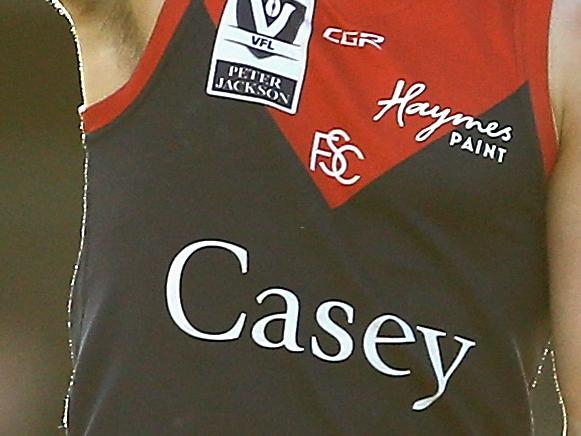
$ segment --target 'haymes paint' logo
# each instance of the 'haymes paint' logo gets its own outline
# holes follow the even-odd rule
[[[416,101],[420,96],[426,92],[428,88],[426,84],[421,82],[416,82],[407,87],[405,80],[399,79],[393,89],[391,97],[378,100],[377,104],[381,109],[373,116],[373,121],[377,122],[384,118],[391,109],[397,108],[396,115],[397,124],[400,128],[404,128],[407,115],[433,119],[432,123],[418,132],[415,137],[416,142],[425,142],[441,128],[447,125],[462,126],[468,131],[475,130],[479,133],[493,139],[498,138],[507,143],[513,139],[513,126],[501,126],[498,121],[486,122],[475,117],[461,112],[453,113],[451,108],[425,101]]]
[[[234,256],[243,275],[249,274],[249,253],[245,248],[230,242],[214,240],[206,240],[193,243],[181,250],[171,263],[166,281],[166,301],[171,318],[182,331],[196,339],[215,342],[233,341],[240,338],[247,324],[247,314],[242,311],[232,325],[232,320],[224,320],[226,330],[221,333],[208,333],[195,326],[195,321],[190,321],[184,310],[181,285],[183,272],[186,264],[193,255],[203,250],[212,249],[225,250]],[[283,349],[295,353],[305,353],[305,344],[300,344],[298,338],[301,303],[296,293],[291,290],[279,287],[270,287],[256,296],[256,301],[260,306],[267,299],[274,297],[282,298],[286,305],[286,312],[269,314],[254,322],[250,333],[253,340],[258,346],[268,349]],[[355,308],[345,301],[325,301],[319,305],[314,316],[322,332],[311,335],[309,349],[313,356],[324,362],[343,362],[353,357],[356,351],[353,338],[350,333],[334,321],[338,312],[342,312],[348,325],[353,325],[356,315]],[[369,323],[362,338],[364,356],[372,368],[384,375],[394,377],[404,377],[412,375],[411,369],[395,368],[384,361],[379,352],[379,346],[411,344],[417,342],[416,335],[411,326],[399,316],[392,314],[382,314]],[[452,337],[459,345],[459,349],[447,369],[442,357],[440,341],[447,336],[447,332],[419,325],[415,327],[423,340],[436,381],[436,392],[413,403],[412,409],[416,411],[424,411],[444,394],[452,376],[466,357],[471,348],[477,345],[475,341],[459,336]],[[277,342],[273,342],[267,335],[267,328],[271,323],[283,321],[282,338]],[[319,337],[322,333],[330,336],[338,343],[338,351],[332,354],[322,348]],[[402,334],[386,336],[380,334],[382,327],[390,323]],[[330,316],[333,311],[335,317]]]

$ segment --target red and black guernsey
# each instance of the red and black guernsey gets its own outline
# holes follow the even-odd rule
[[[548,336],[548,295],[544,226],[545,184],[557,152],[547,85],[547,45],[551,0],[419,1],[380,2],[372,0],[167,0],[149,43],[131,80],[108,99],[83,110],[87,157],[86,217],[83,242],[72,294],[71,327],[74,373],[68,400],[67,426],[72,435],[122,435],[305,434],[312,435],[531,435],[530,385]]]

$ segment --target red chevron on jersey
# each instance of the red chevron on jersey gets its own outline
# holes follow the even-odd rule
[[[470,10],[464,15],[441,14],[443,4],[426,2],[423,6],[434,11],[405,18],[405,8],[399,8],[396,20],[390,7],[380,7],[372,0],[326,4],[326,0],[318,0],[316,4],[305,79],[296,114],[288,114],[276,109],[268,109],[330,206],[337,208],[374,180],[459,126],[474,131],[473,143],[489,140],[494,160],[501,162],[510,151],[511,127],[498,120],[479,120],[478,116],[510,95],[524,82],[514,58],[513,36],[509,34],[510,26],[502,26],[508,12],[500,8],[487,8],[491,29],[482,32],[470,26]],[[330,29],[352,29],[352,34],[382,35],[385,39],[380,50],[356,42],[357,49],[329,41]],[[334,154],[327,148],[327,155],[318,155],[316,135],[340,131],[347,133],[350,141],[342,140],[344,145],[357,148],[361,153]],[[206,6],[215,24],[219,24],[226,0],[206,0]],[[342,184],[335,174],[345,179],[357,182]],[[494,68],[501,61],[503,69]]]

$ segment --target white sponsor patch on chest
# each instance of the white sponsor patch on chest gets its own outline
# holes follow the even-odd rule
[[[257,103],[275,108],[287,113],[293,114],[297,112],[307,64],[308,46],[311,35],[315,0],[228,0],[219,23],[212,57],[206,91],[209,95]]]

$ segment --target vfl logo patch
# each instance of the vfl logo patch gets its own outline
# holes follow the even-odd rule
[[[225,7],[217,32],[206,91],[210,95],[257,103],[273,107],[290,114],[296,114],[306,69],[308,46],[312,30],[312,22],[315,0],[228,0]]]

